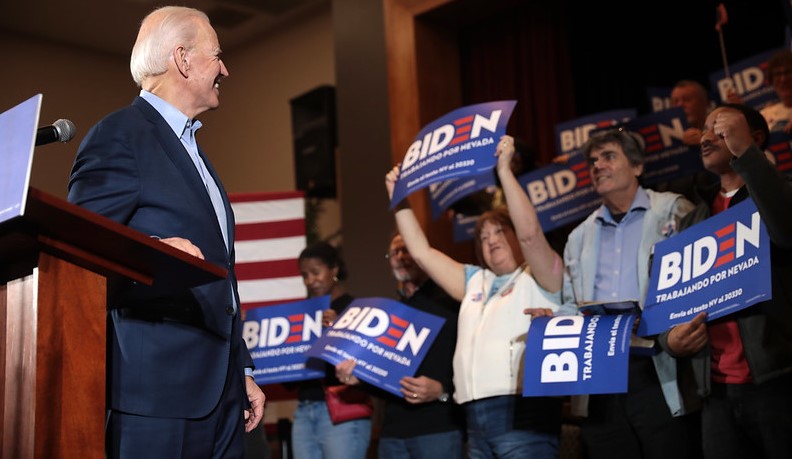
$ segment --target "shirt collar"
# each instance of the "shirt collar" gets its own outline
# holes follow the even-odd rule
[[[177,137],[181,138],[188,128],[192,129],[193,133],[203,125],[199,120],[191,120],[184,114],[175,107],[157,95],[142,89],[139,96],[152,105],[163,118],[176,135]]]
[[[635,211],[645,211],[651,208],[649,195],[643,187],[638,187],[632,203],[627,212],[629,214]],[[598,208],[596,218],[599,223],[608,223],[612,225],[617,225],[617,222],[613,218],[609,209],[603,204]]]

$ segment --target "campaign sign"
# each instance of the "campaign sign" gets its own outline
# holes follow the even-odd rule
[[[469,216],[458,213],[454,215],[452,223],[453,240],[457,243],[472,240],[475,235],[475,226],[479,216],[477,215]]]
[[[771,132],[768,138],[768,143],[767,150],[773,155],[776,165],[777,170],[786,176],[792,176],[792,137],[785,133],[780,131],[776,132]]]
[[[495,156],[496,144],[505,133],[507,124],[516,103],[514,100],[483,103],[460,108],[449,113],[425,126],[419,133],[408,149],[401,163],[399,178],[395,184],[391,204],[391,210],[408,195],[431,184],[453,178],[482,174],[493,169],[497,161]]]
[[[532,320],[527,334],[524,367],[523,396],[557,396],[591,394],[624,393],[627,389],[631,330],[636,314],[618,314],[614,315],[603,315],[540,317]]]
[[[670,100],[672,88],[664,87],[663,88],[657,87],[647,87],[647,96],[651,106],[652,112],[659,112],[671,108],[671,100]]]
[[[689,321],[700,312],[708,312],[707,320],[713,320],[771,298],[769,235],[753,201],[748,199],[687,229],[672,237],[655,245],[648,290],[641,321],[637,331],[638,336],[654,335],[665,331],[675,325]]]
[[[461,178],[453,179],[430,185],[429,190],[429,196],[433,219],[437,219],[446,210],[454,203],[467,196],[473,193],[495,185],[495,175],[494,168],[482,174]]]
[[[688,126],[684,111],[680,106],[659,112],[649,114],[633,119],[625,124],[626,128],[642,137],[645,154],[644,161],[643,184],[647,186],[677,178],[690,175],[703,168],[699,153],[683,143],[684,133]]]
[[[624,109],[603,112],[595,114],[558,124],[556,126],[556,134],[557,140],[556,151],[558,156],[565,155],[571,156],[580,152],[581,148],[589,138],[589,135],[592,130],[602,129],[623,123],[635,117],[637,111],[633,109]]]
[[[322,335],[322,312],[330,307],[330,296],[326,295],[296,302],[248,309],[242,331],[244,340],[256,366],[253,372],[256,383],[261,385],[266,384],[322,378],[325,374],[324,368],[306,366],[306,353],[318,337]]]
[[[31,98],[0,114],[0,137],[3,143],[1,150],[2,156],[2,167],[0,167],[0,224],[15,217],[23,215],[28,191],[29,181],[32,165],[34,145],[42,97],[40,93]]]
[[[517,180],[525,190],[536,210],[540,224],[544,232],[548,232],[572,222],[582,220],[600,205],[601,199],[592,186],[588,165],[583,155],[574,155],[568,158],[567,164],[553,164],[520,176]]]
[[[307,355],[327,361],[334,366],[349,359],[354,359],[357,363],[352,373],[361,380],[401,397],[399,381],[402,377],[414,375],[445,321],[443,318],[423,312],[393,300],[381,298],[361,298],[355,300],[345,309],[325,335],[316,341]]]
[[[647,95],[651,108],[651,112],[657,112],[673,108],[671,101],[671,94],[674,88],[662,87],[647,87]],[[710,111],[717,106],[713,101],[710,101],[709,106]],[[712,99],[711,94],[708,93],[708,97]]]
[[[715,89],[720,102],[726,102],[729,90],[733,88],[742,99],[744,104],[758,109],[778,99],[774,89],[766,80],[766,71],[769,58],[780,49],[774,49],[756,55],[729,66],[731,78],[727,78],[725,70],[721,69],[710,74],[711,87]]]

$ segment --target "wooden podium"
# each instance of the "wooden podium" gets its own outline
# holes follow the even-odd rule
[[[106,292],[108,279],[127,278],[147,285],[162,284],[190,287],[224,278],[228,274],[225,269],[191,256],[134,230],[31,187],[23,216],[0,223],[0,370],[4,378],[0,385],[0,458],[104,458],[106,328]]]

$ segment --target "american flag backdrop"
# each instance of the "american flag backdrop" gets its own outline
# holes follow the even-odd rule
[[[298,267],[297,259],[306,244],[304,193],[300,192],[280,192],[276,193],[250,193],[229,195],[236,222],[235,233],[236,271],[242,310],[305,299],[307,295]],[[267,398],[264,421],[265,427],[270,435],[279,418],[292,418],[296,403],[296,395],[279,384],[262,387]]]
[[[236,261],[236,272],[239,283],[239,291],[242,309],[282,303],[306,298],[306,291],[299,273],[297,262],[298,255],[306,245],[304,198],[302,192],[281,192],[279,193],[257,193],[233,194],[229,196],[236,221],[236,237],[235,241]]]

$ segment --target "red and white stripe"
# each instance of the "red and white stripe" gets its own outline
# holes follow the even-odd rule
[[[306,245],[304,198],[303,192],[281,192],[277,193],[250,193],[229,195],[236,222],[235,233],[236,271],[241,304],[243,310],[307,298],[307,293],[299,272],[297,258]],[[292,418],[297,403],[295,391],[287,391],[280,383],[262,387],[268,399],[263,422],[268,435],[276,435],[276,424],[280,418]]]
[[[304,198],[302,192],[282,192],[278,193],[255,193],[235,194],[229,195],[236,222],[236,236],[235,240],[236,266],[235,272],[239,281],[239,293],[243,309],[292,301],[306,298],[307,293],[298,270],[297,258],[306,245]]]

